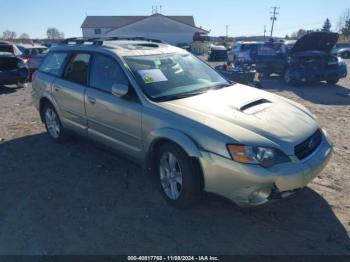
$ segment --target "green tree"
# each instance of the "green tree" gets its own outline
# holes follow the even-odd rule
[[[332,28],[330,20],[327,18],[324,23],[322,28],[321,31],[326,32],[330,32],[331,30],[331,26]]]

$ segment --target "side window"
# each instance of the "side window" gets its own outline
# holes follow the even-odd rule
[[[258,55],[267,56],[276,56],[276,50],[271,46],[263,45],[258,48]]]
[[[113,85],[118,83],[120,84],[124,84],[128,85],[128,80],[124,74],[124,73],[119,65],[113,58],[102,55],[96,54],[93,60],[91,68],[90,85],[91,86],[98,89],[111,93]]]
[[[101,29],[99,28],[95,28],[94,31],[95,35],[100,35],[101,33]]]
[[[39,69],[39,71],[51,74],[56,76],[60,76],[60,75],[64,62],[68,55],[67,53],[59,52],[57,53],[49,53],[44,60],[41,65]]]
[[[81,53],[73,56],[66,68],[64,75],[64,79],[65,79],[72,82],[83,85],[87,85],[88,70],[91,54]]]

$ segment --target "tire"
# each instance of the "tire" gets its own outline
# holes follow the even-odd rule
[[[336,85],[338,83],[339,79],[332,79],[325,81],[328,83],[326,84],[332,85]]]
[[[43,108],[42,113],[42,118],[44,122],[47,132],[51,139],[58,143],[62,143],[66,141],[68,137],[68,132],[62,125],[58,115],[56,111],[53,106],[49,103],[46,103]]]
[[[181,209],[189,207],[198,201],[202,195],[202,188],[203,188],[200,170],[192,159],[178,146],[172,143],[163,144],[158,151],[155,166],[159,188],[163,197],[167,200],[168,203],[177,208]]]

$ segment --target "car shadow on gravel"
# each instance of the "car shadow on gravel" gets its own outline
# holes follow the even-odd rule
[[[240,208],[233,204],[207,194],[204,200],[193,208],[185,210],[177,210],[167,205],[158,192],[154,182],[149,175],[144,175],[139,167],[83,139],[73,139],[70,143],[61,145],[51,141],[46,134],[39,134],[6,141],[0,145],[0,254],[186,254],[350,254],[350,242],[347,233],[326,201],[317,193],[310,189],[306,189],[287,199],[256,208]]]
[[[21,89],[24,88],[16,85],[7,86],[9,85],[1,85],[0,83],[0,95],[13,93],[17,91],[19,89]]]
[[[338,84],[334,85],[330,85],[322,82],[313,84],[308,84],[297,86],[287,86],[284,82],[280,80],[280,77],[271,77],[271,78],[260,81],[260,86],[264,89],[268,91],[287,91],[292,92],[304,99],[308,101],[312,102],[316,104],[329,105],[350,105],[350,89],[342,86]]]

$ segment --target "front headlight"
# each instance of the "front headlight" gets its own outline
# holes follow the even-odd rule
[[[288,162],[290,161],[289,157],[284,154],[281,150],[274,148],[256,146],[232,145],[228,145],[227,147],[230,154],[233,160],[237,162],[248,164],[258,164],[264,167],[270,167],[277,164]]]

